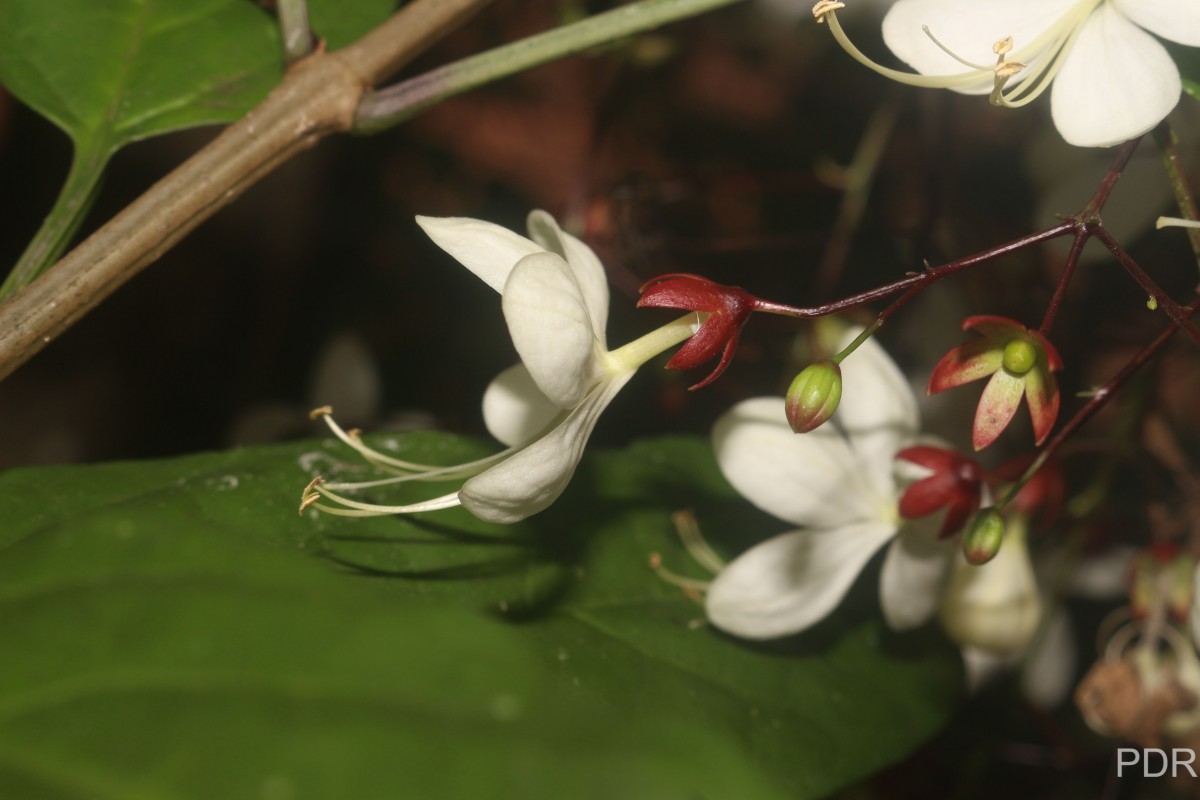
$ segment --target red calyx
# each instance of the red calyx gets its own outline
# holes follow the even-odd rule
[[[677,370],[690,369],[701,365],[720,355],[720,360],[709,375],[689,389],[694,390],[707,385],[721,375],[732,360],[742,328],[756,308],[757,298],[741,288],[722,285],[697,275],[674,273],[656,277],[642,286],[638,307],[672,308],[706,313],[710,315],[699,329],[674,355],[667,363],[667,368]]]
[[[900,516],[910,519],[925,517],[945,508],[946,514],[939,532],[939,538],[945,538],[959,532],[980,507],[983,475],[982,470],[976,462],[953,450],[920,445],[902,449],[895,457],[932,470],[933,474],[915,482],[904,492],[899,503]]]
[[[1013,509],[1032,518],[1036,513],[1041,524],[1046,527],[1056,520],[1065,502],[1066,484],[1061,462],[1056,457],[1050,457],[1019,491],[1010,504]],[[987,481],[992,484],[1013,482],[1019,479],[1036,458],[1036,452],[1008,460],[986,476]]]

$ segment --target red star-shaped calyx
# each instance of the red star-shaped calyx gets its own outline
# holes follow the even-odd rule
[[[638,307],[671,308],[701,312],[709,315],[698,330],[674,355],[667,363],[667,368],[678,370],[694,368],[720,355],[720,360],[709,375],[690,388],[694,390],[706,386],[722,374],[732,360],[742,328],[756,308],[759,300],[743,289],[719,284],[698,275],[676,273],[658,276],[642,286]]]

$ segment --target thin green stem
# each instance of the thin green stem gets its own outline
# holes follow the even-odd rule
[[[860,346],[870,338],[883,324],[883,320],[877,319],[871,325],[867,327],[849,344],[842,350],[831,358],[833,362],[840,365],[845,358],[851,354]]]
[[[826,295],[835,285],[850,248],[852,239],[866,209],[875,175],[896,123],[898,108],[898,94],[893,92],[872,114],[851,162],[841,173],[843,196],[838,213],[817,269],[817,277],[812,292],[817,296]]]
[[[1155,130],[1155,137],[1162,152],[1163,162],[1176,199],[1177,204],[1184,219],[1193,221],[1200,220],[1200,216],[1194,196],[1184,176],[1184,171],[1179,162],[1178,145],[1178,138],[1173,128],[1165,121]],[[1190,227],[1186,228],[1193,253],[1200,269],[1200,227]]]
[[[49,214],[0,288],[0,302],[29,284],[61,256],[93,204],[108,157],[108,152],[75,150],[67,178]]]
[[[422,110],[448,98],[516,73],[607,43],[732,4],[741,0],[640,0],[633,3],[461,60],[366,96],[358,108],[354,130],[360,133],[372,133],[394,126],[414,116]]]
[[[291,63],[309,55],[312,49],[312,39],[306,0],[277,0],[277,13],[286,61]]]

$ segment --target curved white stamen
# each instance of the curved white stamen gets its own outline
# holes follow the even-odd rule
[[[1168,227],[1200,228],[1200,220],[1193,220],[1163,216],[1159,216],[1156,221],[1156,229],[1160,229]]]
[[[454,507],[461,504],[457,491],[440,497],[416,503],[403,505],[384,505],[357,501],[339,494],[318,483],[312,487],[313,491],[350,509],[354,509],[376,515],[404,514],[440,510]],[[309,507],[319,507],[323,510],[328,510],[324,505],[313,503]]]
[[[855,60],[884,77],[908,85],[927,88],[964,89],[990,79],[995,83],[989,99],[993,105],[1010,108],[1023,106],[1040,96],[1056,76],[1088,17],[1105,0],[1080,0],[1053,24],[1020,49],[1012,52],[1011,45],[992,48],[1000,58],[995,66],[978,65],[959,56],[944,45],[933,35],[928,25],[923,25],[922,30],[946,54],[971,69],[967,72],[944,75],[924,75],[885,67],[869,58],[850,41],[837,18],[836,10],[825,11],[820,19],[827,21],[836,41]],[[1025,73],[1025,65],[1037,62],[1037,67]],[[1010,86],[1011,79],[1019,74],[1021,78]]]
[[[659,553],[652,553],[648,562],[650,567],[660,579],[683,590],[687,595],[696,599],[709,589],[711,582],[703,580],[684,577],[664,567]]]
[[[700,530],[699,525],[693,513],[689,510],[672,513],[672,522],[686,550],[696,562],[715,575],[721,572],[728,565],[712,548],[704,538]]]
[[[366,445],[360,438],[345,431],[334,419],[328,407],[315,410],[312,414],[321,418],[338,439],[350,446],[372,464],[388,472],[404,471],[399,479],[388,479],[385,483],[392,480],[445,480],[461,477],[471,477],[512,454],[518,448],[510,448],[495,454],[473,461],[455,465],[436,466],[407,461],[390,457]],[[366,488],[372,485],[383,485],[370,482],[360,484],[330,484],[345,487],[352,486]]]
[[[960,63],[969,68],[985,72],[992,70],[992,67],[984,65],[979,65],[969,61],[959,56],[941,42],[932,32],[928,25],[922,25],[922,31],[936,46],[949,56]],[[1011,43],[1011,36],[1009,40]]]

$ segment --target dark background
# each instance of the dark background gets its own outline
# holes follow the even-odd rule
[[[474,216],[520,229],[530,208],[546,208],[592,244],[608,267],[613,285],[609,345],[620,344],[671,318],[671,312],[634,309],[640,283],[664,272],[696,272],[782,302],[813,306],[1009,240],[1053,223],[1047,196],[1086,170],[1101,170],[1110,153],[1076,151],[1057,141],[1044,100],[1020,112],[996,112],[981,98],[894,86],[849,60],[803,8],[788,17],[754,1],[592,54],[549,65],[445,103],[403,127],[368,138],[338,136],[283,166],[199,229],[0,385],[0,467],[155,457],[317,434],[305,412],[330,401],[368,430],[432,425],[483,436],[478,400],[490,377],[514,361],[495,294],[422,237],[414,214]],[[1044,797],[1149,796],[1129,782],[1113,784],[1113,750],[1084,731],[1070,706],[1051,716],[1025,707],[1009,681],[968,703],[946,734],[894,770],[846,793],[846,797]],[[733,367],[717,383],[695,394],[686,388],[708,373],[674,374],[650,364],[607,412],[594,439],[608,445],[655,433],[705,433],[718,414],[743,397],[780,392],[808,357],[804,326],[771,317],[750,322]],[[959,322],[970,313],[1005,314],[1036,327],[1062,266],[1062,254],[1043,249],[1010,256],[950,279],[898,315],[880,338],[920,385],[939,356],[960,340]],[[1160,327],[1126,274],[1102,260],[1081,270],[1054,334],[1065,359],[1064,415],[1078,407],[1075,391],[1103,381]],[[5,94],[0,94],[0,262],[13,263],[52,203],[69,161],[67,137]],[[210,138],[214,131],[195,129],[136,144],[117,154],[85,230],[93,230]],[[555,25],[564,5],[554,0],[501,0],[406,71],[410,74]],[[841,243],[831,233],[843,196],[828,176],[850,160],[872,116],[889,107],[895,118],[861,220]],[[1192,351],[1177,347],[1137,386],[1171,415],[1194,452],[1199,377]],[[1145,224],[1124,239],[1157,280],[1182,297],[1196,281],[1196,269],[1181,236],[1148,236]],[[932,428],[963,446],[977,392],[965,390],[925,410]],[[1138,529],[1146,476],[1114,495],[1115,517]],[[1131,217],[1169,211],[1169,197],[1131,182]],[[996,462],[1030,444],[1023,411],[1017,429],[986,459]],[[865,50],[883,54],[876,25],[850,29]],[[1080,211],[1094,186],[1086,181],[1053,212]],[[1103,443],[1113,422],[1102,417],[1087,441]],[[572,7],[592,14],[612,4],[589,1]]]

